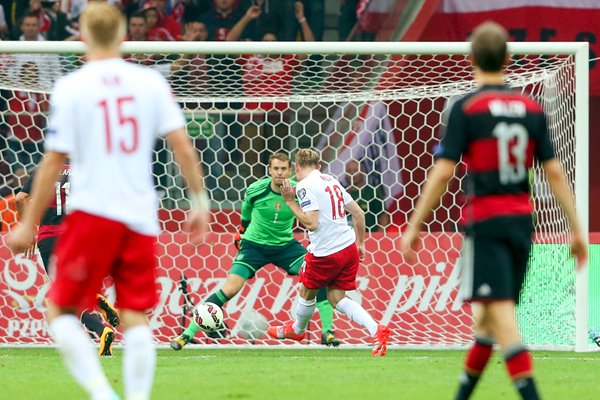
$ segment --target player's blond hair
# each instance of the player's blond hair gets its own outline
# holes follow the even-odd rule
[[[121,11],[114,6],[105,2],[99,2],[95,1],[89,3],[85,8],[81,15],[80,20],[81,31],[84,38],[90,45],[102,48],[112,48],[119,45],[126,33],[126,25],[124,16]]]
[[[319,154],[315,151],[311,149],[300,149],[296,154],[295,161],[296,159],[296,165],[300,167],[312,166],[317,167],[320,163],[320,158]]]

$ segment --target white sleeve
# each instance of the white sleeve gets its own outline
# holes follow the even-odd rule
[[[177,129],[185,127],[185,119],[181,110],[175,99],[170,87],[164,78],[158,73],[156,73],[160,84],[158,86],[159,92],[157,97],[158,121],[158,135],[163,136]]]
[[[71,153],[74,149],[76,144],[75,111],[73,108],[73,101],[72,94],[64,84],[64,81],[58,81],[50,97],[50,112],[48,126],[45,132],[45,136],[44,145],[46,150],[64,153]]]
[[[303,212],[319,210],[317,199],[313,189],[308,186],[298,184],[296,191],[296,195],[298,199],[301,208]]]

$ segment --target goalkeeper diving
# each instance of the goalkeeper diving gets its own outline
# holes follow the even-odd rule
[[[247,188],[241,210],[241,225],[234,244],[238,251],[223,287],[204,300],[211,302],[221,307],[241,291],[246,281],[254,277],[259,269],[270,263],[284,270],[290,275],[298,275],[307,250],[293,237],[294,215],[283,199],[281,189],[284,179],[289,178],[292,170],[289,156],[280,152],[270,155],[268,166],[269,177],[258,180]],[[321,344],[336,347],[340,344],[333,331],[333,309],[327,299],[325,287],[318,292],[317,303],[322,329]],[[171,347],[175,350],[180,350],[189,343],[200,329],[194,322],[190,322],[186,330],[180,335],[171,340]],[[225,337],[220,331],[216,337]],[[293,187],[296,181],[291,181]]]

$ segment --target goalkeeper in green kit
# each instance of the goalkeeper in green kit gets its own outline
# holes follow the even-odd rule
[[[234,244],[239,250],[222,288],[208,297],[205,301],[214,303],[220,307],[240,292],[247,280],[253,278],[259,269],[270,263],[285,270],[289,275],[298,275],[300,268],[303,263],[306,250],[293,236],[294,215],[281,196],[280,188],[283,182],[291,173],[291,160],[285,153],[274,153],[269,157],[268,172],[270,177],[259,180],[250,185],[246,191],[241,213],[242,224]],[[341,343],[336,338],[332,329],[333,317],[333,309],[327,299],[326,288],[319,290],[317,304],[323,332],[321,343],[328,346],[337,346]],[[186,330],[180,335],[171,340],[171,347],[175,350],[180,350],[192,340],[199,328],[191,321]],[[297,183],[292,182],[292,187]]]

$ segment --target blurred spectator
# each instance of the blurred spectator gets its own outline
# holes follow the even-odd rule
[[[293,73],[297,70],[300,57],[292,54],[284,55],[248,55],[239,59],[243,67],[244,95],[249,96],[286,96],[291,94],[292,90]],[[227,36],[227,40],[232,41],[238,40],[245,27],[253,20],[260,16],[262,10],[257,6],[251,6],[244,16],[232,29]],[[303,37],[309,42],[315,40],[310,25],[305,17],[303,3],[298,1],[295,5],[295,16],[302,30]],[[260,102],[262,103],[249,103],[245,106],[250,109],[259,108],[266,111],[274,109],[284,111],[289,107],[288,103]],[[265,31],[262,37],[262,41],[278,41],[277,33],[269,31]]]
[[[353,31],[357,21],[357,7],[360,0],[340,0],[340,14],[338,27],[339,41],[345,41],[351,38],[350,36]]]
[[[45,14],[49,17],[51,21],[50,26],[47,32],[47,39],[51,41],[62,41],[72,36],[72,32],[68,31],[69,24],[69,20],[67,14],[60,10],[60,2],[57,0],[49,1],[51,8],[46,10]]]
[[[37,29],[39,33],[46,37],[45,34],[49,29],[52,21],[50,17],[46,12],[42,5],[42,0],[29,0],[29,7],[26,11],[23,20],[24,21],[28,16],[37,15],[39,25]],[[21,24],[21,30],[24,35],[26,33],[23,29],[23,21]],[[29,40],[34,40],[32,39],[26,39]]]
[[[301,0],[304,6],[306,17],[312,29],[315,40],[319,41],[323,41],[323,36],[325,25],[325,0]]]
[[[347,191],[357,203],[365,211],[365,221],[367,232],[384,231],[390,223],[390,218],[385,209],[384,196],[382,191],[368,184],[366,174],[362,172],[361,164],[354,160],[350,160],[346,165],[346,173],[342,181],[345,186]]]
[[[40,17],[39,13],[33,12],[34,13],[29,13],[24,16],[20,24],[21,35],[19,36],[19,40],[24,41],[43,41],[47,39],[41,34],[41,24]]]
[[[171,66],[171,80],[172,86],[176,92],[180,89],[185,92],[198,90],[202,86],[206,87],[202,92],[207,91],[208,68],[205,54],[183,54],[174,61]],[[208,33],[205,23],[200,21],[191,21],[184,24],[184,34],[178,37],[178,41],[207,41]]]
[[[20,79],[19,75],[22,67],[25,63],[35,63],[37,67],[38,71],[43,71],[41,78],[35,82],[24,82],[20,83],[31,87],[37,85],[47,86],[53,84],[61,74],[61,68],[58,54],[7,54],[0,57],[0,76],[16,81]],[[21,27],[22,33],[19,37],[19,41],[44,41],[46,40],[40,32],[40,25],[39,14],[35,13],[25,14],[21,22]]]
[[[245,158],[253,167],[253,175],[260,176],[264,175],[263,166],[268,164],[269,155],[286,147],[284,141],[288,135],[290,122],[288,112],[289,104],[285,102],[262,101],[245,103],[248,110],[261,110],[265,113],[252,113],[252,123],[246,124],[245,133],[245,139],[251,142],[242,149],[249,148]],[[238,59],[242,66],[243,85],[244,95],[248,97],[256,97],[289,96],[292,92],[294,75],[299,69],[301,57],[292,54],[278,55],[247,55]],[[249,23],[261,15],[261,7],[253,6],[248,9],[245,15],[233,28],[227,36],[227,40],[237,40],[240,34]],[[302,30],[303,36],[306,41],[315,41],[311,29],[304,14],[304,7],[302,2],[295,2],[295,16]],[[262,41],[277,41],[277,33],[268,31],[263,34]],[[269,123],[265,124],[266,119]]]
[[[148,28],[146,13],[142,10],[138,10],[131,15],[128,22],[128,35],[126,36],[126,40],[131,41],[149,41]],[[124,54],[123,57],[126,61],[142,65],[155,66],[157,62],[157,58],[159,59],[163,56],[143,53],[134,53],[132,54]]]
[[[48,102],[45,94],[21,90],[14,90],[6,103],[7,108],[4,112],[6,124],[8,129],[7,147],[4,152],[3,158],[9,165],[11,173],[17,178],[24,176],[27,170],[38,164],[43,154],[42,142],[43,138],[43,132],[46,122],[46,113],[48,109]],[[26,62],[19,67],[19,82],[39,82],[39,71],[37,63],[32,62]]]
[[[154,2],[148,1],[144,6],[144,12],[148,29],[147,35],[149,40],[154,41],[175,41],[175,36],[163,25],[164,21],[164,18],[162,14],[159,10],[157,6]]]
[[[213,0],[176,0],[173,6],[172,16],[179,21],[184,23],[190,21],[194,21],[199,20],[200,16],[207,12],[209,12],[213,4]]]
[[[133,13],[129,19],[128,26],[128,34],[126,38],[127,41],[144,41],[148,40],[147,32],[148,30],[145,13],[141,11],[136,11],[138,12]]]
[[[77,22],[81,13],[90,0],[70,0],[62,2],[62,10],[67,14],[71,21]],[[127,3],[129,2],[134,3],[138,3],[138,0],[100,0],[105,1],[123,10],[123,3]]]
[[[174,37],[172,38],[176,38],[182,35],[182,28],[180,22],[170,15],[171,10],[168,6],[168,0],[153,0],[155,4],[159,14],[159,20],[157,25],[162,27],[166,29]],[[147,5],[144,6],[146,9]]]
[[[8,34],[8,26],[5,13],[4,8],[2,4],[0,4],[0,40],[5,40]]]
[[[23,16],[26,12],[29,7],[29,2],[21,0],[0,0],[0,1],[4,6],[5,15],[8,28],[8,36],[13,40],[17,40],[20,34],[19,26]]]
[[[214,0],[214,4],[211,10],[200,17],[200,20],[204,22],[208,30],[208,40],[215,41],[221,41],[225,40],[229,32],[243,16],[234,8],[235,0]],[[254,25],[245,30],[238,36],[244,39],[248,38],[252,39],[256,38],[255,28]]]

